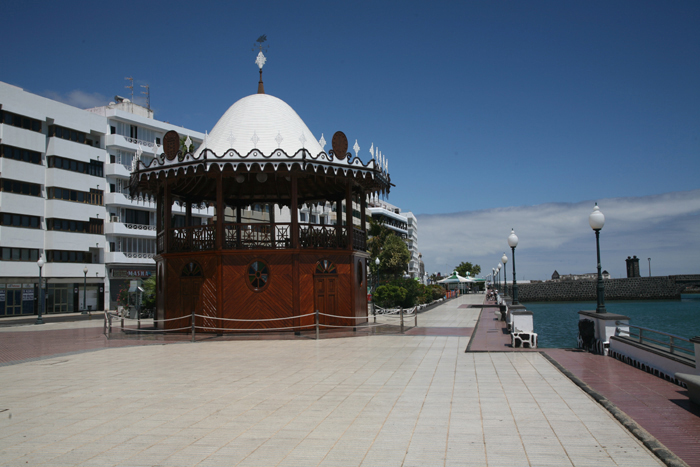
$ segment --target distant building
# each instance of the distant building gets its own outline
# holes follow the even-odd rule
[[[640,277],[639,264],[639,260],[636,256],[626,258],[626,263],[627,277],[629,278]]]
[[[555,270],[552,276],[552,281],[558,282],[565,281],[588,280],[597,280],[597,273],[575,274],[561,275]],[[605,269],[602,273],[603,279],[611,279],[610,275]]]
[[[368,211],[374,221],[385,226],[405,241],[411,255],[408,267],[408,274],[413,278],[420,278],[425,274],[420,271],[421,258],[418,249],[418,234],[417,219],[412,212],[401,213],[401,209],[384,201],[379,200],[375,197],[370,199],[368,206]]]

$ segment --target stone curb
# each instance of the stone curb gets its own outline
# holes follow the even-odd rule
[[[546,352],[540,351],[540,354],[557,368],[560,372],[566,376],[586,393],[607,410],[631,433],[638,439],[665,464],[670,467],[690,467],[685,462],[670,450],[614,404],[592,388],[556,361],[553,357],[549,356]]]

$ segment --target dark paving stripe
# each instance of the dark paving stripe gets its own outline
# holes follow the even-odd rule
[[[468,337],[472,335],[474,328],[470,327],[415,327],[408,330],[403,334],[408,335],[442,336],[464,336]]]

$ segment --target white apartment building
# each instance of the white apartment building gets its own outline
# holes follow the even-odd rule
[[[369,200],[367,211],[374,221],[381,223],[391,230],[397,235],[404,239],[411,254],[408,269],[408,274],[413,278],[417,278],[422,279],[420,268],[421,258],[418,248],[418,232],[417,219],[412,212],[401,213],[401,209],[387,202],[376,199]]]
[[[114,307],[119,290],[134,278],[146,278],[155,272],[155,203],[149,199],[132,199],[128,192],[128,182],[133,162],[138,154],[146,163],[155,158],[164,133],[171,130],[190,137],[196,146],[202,142],[203,134],[155,120],[152,111],[121,98],[105,107],[83,110],[26,92],[20,88],[0,82],[0,317],[37,313],[38,307],[39,256],[46,262],[42,269],[46,293],[45,313],[75,312],[89,308],[96,310]],[[206,222],[213,216],[213,208],[194,209],[195,222]],[[184,222],[184,205],[174,219]]]

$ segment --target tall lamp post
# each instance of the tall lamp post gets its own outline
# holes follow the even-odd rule
[[[492,289],[496,290],[496,281],[495,283],[496,277],[496,269],[494,268],[492,268],[492,273],[491,277]]]
[[[39,268],[39,305],[38,316],[35,325],[44,324],[42,317],[44,305],[44,292],[42,276],[42,270],[44,263],[43,258],[39,257],[37,264]]]
[[[505,266],[508,260],[508,259],[505,253],[504,253],[501,259],[502,265],[503,263],[504,275],[504,295],[507,295],[507,271]]]
[[[518,243],[518,238],[513,228],[508,238],[508,243],[512,250],[512,258],[513,276],[513,280],[512,293],[513,297],[512,304],[516,305],[520,303],[518,303],[518,290],[516,276],[515,262],[514,253]]]
[[[595,232],[596,238],[597,260],[597,269],[598,273],[597,288],[597,304],[596,313],[607,313],[604,302],[604,285],[602,277],[601,266],[599,240],[599,234],[605,223],[605,219],[596,202],[593,212],[589,216],[589,223],[591,227]]]
[[[499,261],[496,268],[498,276],[499,288],[501,287],[501,279],[500,272],[502,265]],[[503,290],[502,288],[501,290]]]
[[[86,265],[83,269],[84,275],[84,290],[83,305],[83,309],[81,314],[87,314],[86,293],[86,278],[88,270],[87,266]]]
[[[651,258],[648,258],[649,270],[649,277],[651,277],[651,269],[650,264]]]

